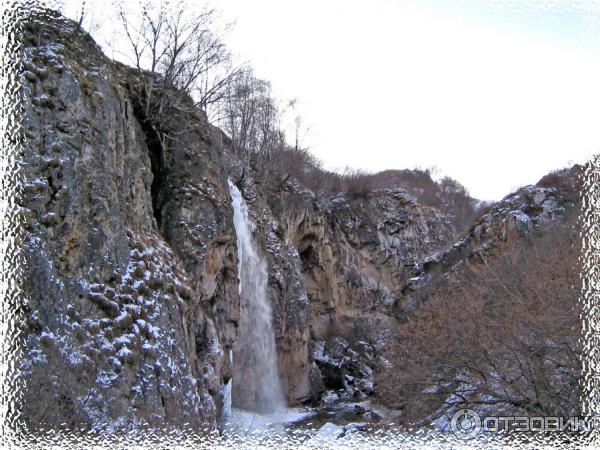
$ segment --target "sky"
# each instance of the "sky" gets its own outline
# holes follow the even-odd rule
[[[435,167],[438,176],[451,176],[463,184],[476,199],[497,200],[521,186],[534,183],[549,171],[586,160],[600,149],[600,1],[522,0],[301,0],[206,0],[220,10],[223,23],[236,22],[224,38],[239,61],[251,63],[259,77],[271,80],[275,94],[282,99],[296,98],[306,132],[304,142],[329,170],[362,169],[373,172],[390,169]]]

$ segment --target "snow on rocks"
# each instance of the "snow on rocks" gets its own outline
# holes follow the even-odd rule
[[[321,400],[325,403],[331,403],[344,398],[364,398],[373,392],[373,369],[368,365],[374,363],[372,347],[366,341],[360,341],[354,350],[346,339],[339,337],[334,337],[326,341],[315,341],[313,349],[313,358],[321,373],[325,387],[330,389]]]

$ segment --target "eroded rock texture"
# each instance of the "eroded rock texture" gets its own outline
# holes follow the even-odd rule
[[[63,21],[30,24],[25,42],[23,83],[25,143],[22,159],[21,214],[27,237],[23,244],[27,267],[24,283],[27,319],[23,325],[26,347],[22,367],[27,384],[23,406],[25,416],[31,425],[85,425],[95,428],[124,428],[146,424],[154,426],[189,422],[194,427],[213,427],[219,412],[219,389],[232,374],[226,353],[235,340],[238,305],[235,239],[219,144],[201,114],[191,114],[164,127],[180,127],[179,139],[167,145],[167,154],[161,154],[151,134],[136,115],[136,100],[128,70],[110,63],[91,42]]]
[[[335,389],[314,351],[323,342],[334,337],[374,347],[383,331],[393,328],[396,319],[387,314],[402,283],[412,272],[411,265],[448,241],[454,230],[444,216],[432,208],[419,207],[401,190],[377,191],[362,200],[317,195],[285,177],[268,187],[255,182],[251,171],[242,173],[221,132],[208,125],[202,113],[174,110],[160,127],[176,138],[161,146],[154,129],[144,120],[135,72],[106,59],[92,41],[59,19],[30,24],[24,47],[23,97],[25,101],[25,150],[22,156],[22,215],[27,237],[23,245],[27,256],[25,350],[22,367],[27,384],[23,407],[29,425],[55,426],[62,423],[108,429],[183,423],[214,428],[222,408],[221,388],[234,375],[229,355],[238,337],[239,307],[235,235],[227,179],[232,178],[243,191],[258,229],[255,237],[269,262],[269,294],[272,302],[280,373],[288,404],[317,402],[325,388]],[[361,395],[372,390],[369,367],[363,372]],[[355,393],[350,372],[341,385],[351,397]]]
[[[449,218],[434,208],[419,205],[402,189],[378,190],[360,198],[314,193],[283,174],[264,186],[229,151],[227,136],[209,125],[201,111],[171,110],[161,126],[166,135],[177,136],[160,146],[155,130],[144,121],[136,73],[105,58],[93,42],[68,22],[48,18],[28,25],[23,48],[24,151],[17,157],[22,184],[19,188],[19,222],[27,235],[22,245],[26,261],[21,330],[24,344],[20,370],[26,384],[21,409],[28,427],[79,427],[108,430],[188,424],[198,430],[216,428],[222,407],[222,387],[232,378],[237,383],[229,356],[237,340],[240,315],[235,231],[227,179],[239,185],[257,227],[254,238],[268,261],[270,299],[272,303],[280,376],[288,404],[317,403],[328,389],[336,396],[361,399],[374,393],[373,372],[387,363],[381,356],[387,338],[422,298],[410,287],[434,277],[435,268],[460,263],[462,241],[447,250],[456,232]],[[502,203],[510,210],[500,227],[495,213],[483,216],[469,232],[469,243],[505,239],[507,234],[527,231],[531,221],[552,220],[559,208],[557,189],[532,188],[522,196]]]

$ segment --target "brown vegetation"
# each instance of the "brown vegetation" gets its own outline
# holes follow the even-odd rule
[[[475,200],[470,196],[466,188],[457,181],[449,177],[445,177],[438,181],[432,179],[432,169],[420,169],[390,170],[372,174],[362,170],[347,169],[342,173],[336,173],[323,170],[317,160],[306,150],[302,151],[286,148],[281,153],[280,161],[293,160],[296,164],[277,165],[280,169],[294,177],[306,186],[314,190],[329,193],[342,192],[353,198],[362,198],[375,190],[400,188],[405,190],[420,204],[437,208],[450,216],[453,224],[458,231],[468,225],[476,215],[478,211]]]
[[[582,177],[584,170],[584,166],[578,164],[571,167],[555,170],[540,179],[536,185],[545,188],[555,188],[561,195],[564,202],[568,202],[575,203],[581,199]]]
[[[579,413],[581,323],[579,317],[579,280],[577,267],[580,244],[571,219],[567,225],[557,225],[523,241],[515,240],[499,254],[481,256],[481,262],[471,264],[454,277],[435,289],[425,303],[409,317],[388,349],[393,368],[382,372],[378,385],[381,400],[393,407],[404,409],[406,422],[413,423],[426,417],[434,418],[460,407],[486,408],[518,414],[567,417]]]

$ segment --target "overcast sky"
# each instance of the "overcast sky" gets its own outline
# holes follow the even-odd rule
[[[276,94],[283,99],[297,98],[304,123],[311,129],[305,141],[329,169],[360,168],[371,171],[435,166],[441,175],[450,175],[465,185],[474,197],[488,200],[500,198],[519,186],[533,183],[550,170],[586,160],[593,153],[600,152],[600,1],[375,0],[213,0],[224,21],[236,21],[226,40],[240,61],[249,61],[261,77],[271,80]]]

